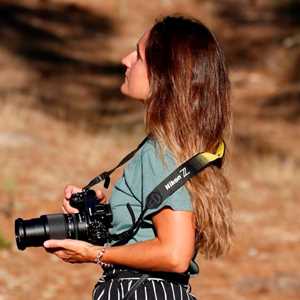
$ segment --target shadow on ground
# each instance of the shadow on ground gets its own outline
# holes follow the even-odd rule
[[[252,70],[256,68],[264,68],[269,69],[270,73],[276,73],[276,69],[279,62],[284,80],[300,81],[299,67],[300,59],[300,3],[298,0],[282,1],[258,1],[254,0],[238,1],[226,0],[221,2],[216,3],[216,16],[221,20],[221,25],[218,29],[228,58],[230,66]],[[290,63],[285,61],[290,59]]]
[[[273,119],[291,123],[300,121],[300,74],[299,70],[300,66],[300,3],[298,0],[282,1],[272,1],[266,0],[261,1],[251,0],[239,1],[225,0],[216,4],[215,11],[216,16],[221,20],[217,30],[222,40],[229,63],[230,68],[255,72],[262,72],[268,76],[277,83],[276,91],[273,95],[261,100],[259,103],[259,112],[258,117],[267,120]],[[259,153],[269,151],[269,147],[267,145],[265,149],[253,149]],[[256,89],[253,85],[253,98],[256,94],[263,87],[261,86]],[[237,137],[237,141],[243,147],[243,137]],[[265,145],[264,141],[252,145]]]
[[[266,99],[264,101],[261,105],[261,110],[260,117],[267,119],[281,119],[291,123],[300,122],[300,87],[286,89],[277,94]]]
[[[100,117],[104,115],[108,118],[136,111],[133,105],[123,100],[119,90],[124,70],[121,65],[107,60],[105,54],[111,50],[108,44],[109,38],[114,34],[115,30],[112,20],[103,15],[97,15],[88,10],[76,5],[51,4],[45,2],[34,7],[19,4],[7,3],[0,4],[0,39],[5,42],[1,45],[23,61],[28,69],[36,75],[30,85],[22,89],[20,93],[32,95],[35,100],[32,105],[51,115],[78,124],[88,122],[91,128],[103,125]],[[124,123],[129,127],[137,122],[136,118],[127,118]]]

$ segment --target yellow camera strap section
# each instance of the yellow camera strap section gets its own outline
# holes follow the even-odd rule
[[[220,167],[222,166],[218,164],[222,164],[222,160],[225,152],[225,143],[222,141],[218,146],[218,147],[215,153],[205,152],[199,153],[192,158],[196,159],[205,167],[211,164],[212,164],[216,165]]]

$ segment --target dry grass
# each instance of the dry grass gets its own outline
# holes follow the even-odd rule
[[[113,20],[115,31],[108,36],[105,46],[109,51],[97,51],[94,41],[102,41],[98,33],[91,33],[92,40],[78,37],[82,44],[75,52],[72,42],[65,50],[58,45],[50,50],[67,58],[82,58],[80,67],[74,62],[67,65],[46,62],[42,65],[17,53],[12,42],[0,46],[0,102],[0,228],[4,240],[13,242],[11,247],[0,251],[0,300],[22,300],[25,294],[32,299],[64,299],[66,295],[74,300],[90,299],[91,289],[100,272],[94,265],[67,265],[48,255],[41,249],[29,249],[23,252],[17,251],[14,244],[13,222],[16,217],[28,218],[59,211],[64,185],[71,183],[81,186],[101,171],[114,165],[143,138],[143,112],[138,104],[119,97],[118,86],[122,79],[119,75],[118,60],[135,45],[136,39],[152,22],[158,10],[162,13],[181,11],[199,17],[218,31],[225,43],[228,54],[231,58],[231,76],[233,87],[234,131],[230,161],[227,172],[232,186],[231,195],[235,214],[236,236],[233,248],[229,255],[218,260],[209,262],[200,258],[201,274],[192,280],[193,291],[200,298],[211,300],[223,299],[238,300],[250,299],[263,300],[299,299],[300,293],[299,255],[300,251],[299,216],[300,143],[299,88],[297,81],[287,83],[292,65],[283,61],[289,51],[282,42],[290,35],[294,37],[294,26],[285,32],[274,23],[262,22],[259,18],[268,18],[266,11],[270,1],[256,1],[259,8],[249,5],[246,15],[234,15],[242,18],[243,23],[228,15],[217,15],[218,11],[227,5],[210,1],[174,1],[158,1],[143,3],[139,1],[123,1],[123,7],[116,6],[117,1],[90,1],[88,6],[85,1],[57,0],[48,5],[55,9],[64,3],[74,4],[85,9],[83,16],[89,15],[88,23],[104,14]],[[86,34],[85,23],[81,27],[53,24],[37,18],[44,29],[67,38],[79,28]],[[27,0],[28,8],[43,2]],[[108,66],[111,73],[102,73]],[[24,1],[12,1],[18,3],[24,6]],[[120,175],[120,171],[114,176],[113,181]],[[104,64],[103,56],[110,62]],[[298,48],[294,45],[293,56]]]

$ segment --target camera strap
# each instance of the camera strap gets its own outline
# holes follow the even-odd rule
[[[170,196],[190,179],[198,173],[210,165],[214,165],[220,168],[222,165],[222,159],[224,155],[225,149],[225,145],[223,140],[219,145],[215,153],[204,152],[196,154],[191,158],[185,162],[176,169],[167,177],[147,196],[146,201],[146,209],[154,209],[159,207],[163,201],[165,199]]]
[[[118,242],[113,244],[114,246],[126,244],[137,232],[144,222],[144,217],[146,212],[150,209],[154,209],[159,207],[165,199],[172,195],[174,192],[184,185],[187,181],[210,165],[214,165],[220,168],[222,165],[222,161],[224,156],[225,150],[225,143],[222,141],[219,145],[215,153],[203,152],[197,154],[182,164],[177,168],[157,186],[153,190],[147,197],[145,207],[142,211],[138,219],[132,226],[130,229],[119,234],[110,235],[110,239]]]
[[[110,176],[113,172],[124,164],[131,159],[140,148],[144,145],[148,138],[148,135],[138,146],[137,148],[125,156],[118,164],[118,165],[108,171],[106,171],[100,174],[94,178],[84,187],[83,186],[83,190],[87,190],[89,189],[93,186],[99,183],[104,180],[104,187],[107,189],[109,187],[110,181]]]

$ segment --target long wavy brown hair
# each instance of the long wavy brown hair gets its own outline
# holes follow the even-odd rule
[[[168,16],[157,21],[150,31],[145,51],[150,87],[150,96],[146,101],[146,112],[145,119],[147,133],[157,140],[162,149],[168,148],[173,154],[178,165],[200,151],[214,152],[222,139],[227,140],[230,134],[231,115],[229,90],[230,86],[223,52],[217,40],[207,27],[197,20],[178,16]],[[186,186],[191,196],[195,215],[196,240],[196,250],[198,250],[208,258],[216,257],[226,252],[229,248],[233,234],[230,202],[228,197],[229,185],[223,174],[223,170],[211,165],[189,181]]]

